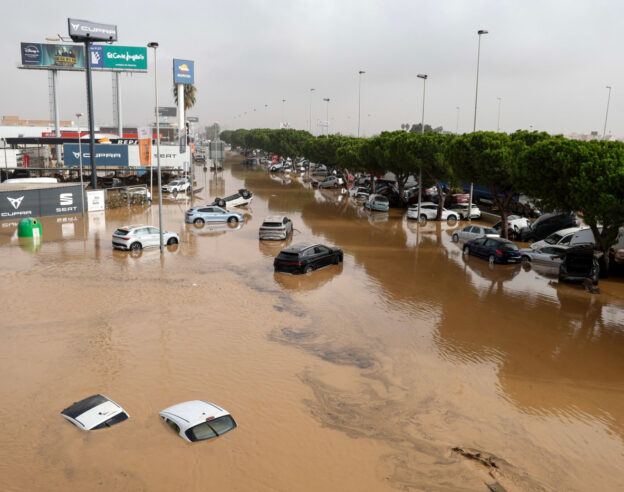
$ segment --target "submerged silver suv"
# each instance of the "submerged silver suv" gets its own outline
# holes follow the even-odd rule
[[[135,251],[154,246],[159,246],[160,242],[160,233],[158,228],[147,225],[128,225],[120,228],[116,230],[112,237],[112,244],[115,249],[131,250]],[[179,235],[173,232],[163,231],[163,242],[168,245],[179,244]]]
[[[259,240],[285,240],[293,231],[293,225],[291,220],[284,216],[270,216],[266,217],[259,230]]]

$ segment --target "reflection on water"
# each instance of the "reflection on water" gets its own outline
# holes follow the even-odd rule
[[[16,223],[0,224],[0,290],[5,308],[0,353],[3,441],[0,450],[0,483],[3,489],[82,490],[95,488],[145,490],[204,490],[208,483],[216,490],[485,490],[484,482],[497,481],[509,490],[621,490],[624,473],[624,407],[623,358],[624,282],[614,278],[601,283],[601,295],[589,295],[579,286],[562,284],[536,270],[513,265],[491,265],[476,257],[465,257],[450,235],[464,223],[407,221],[399,209],[383,214],[366,212],[361,204],[334,190],[314,190],[306,182],[239,166],[240,159],[229,159],[222,173],[197,172],[198,184],[210,192],[195,200],[195,206],[248,187],[255,195],[252,209],[245,210],[245,223],[196,227],[184,223],[184,213],[193,203],[184,194],[163,203],[164,228],[180,234],[181,244],[160,254],[157,247],[134,254],[111,250],[111,233],[122,224],[158,223],[158,207],[128,207],[75,217],[42,219],[43,239],[39,248],[22,248],[15,235]],[[207,445],[187,445],[163,427],[156,414],[167,406],[194,398],[209,399],[233,412],[240,429]],[[94,392],[104,392],[130,411],[131,420],[97,433],[81,433],[61,420],[57,412],[72,402]],[[294,241],[313,241],[342,247],[345,263],[304,275],[274,274],[273,257]],[[281,242],[258,241],[258,228],[266,215],[283,214],[294,220],[295,236]],[[489,475],[482,465],[450,451],[456,446],[498,456],[498,468]]]

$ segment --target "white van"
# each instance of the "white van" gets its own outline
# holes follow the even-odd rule
[[[538,250],[544,247],[549,246],[557,246],[568,247],[574,235],[582,229],[579,227],[573,227],[560,230],[551,234],[544,239],[533,243],[530,246],[531,249]]]

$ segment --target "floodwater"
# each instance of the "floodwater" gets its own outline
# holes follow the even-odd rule
[[[121,224],[157,221],[157,207],[136,207],[74,217],[43,219],[43,244],[18,244],[14,223],[0,222],[0,291],[2,302],[0,358],[0,490],[195,490],[292,491],[490,490],[486,484],[504,490],[624,490],[624,281],[616,277],[600,283],[601,294],[591,295],[578,286],[559,284],[551,271],[513,266],[490,266],[485,260],[464,257],[450,235],[460,224],[407,222],[398,211],[370,214],[338,192],[313,190],[299,178],[283,179],[243,167],[232,157],[219,175],[197,168],[199,186],[205,186],[200,203],[249,187],[256,195],[241,227],[217,226],[199,229],[182,223],[188,199],[165,200],[164,228],[180,233],[182,243],[160,256],[156,248],[136,255],[111,250],[111,233]],[[239,426],[235,431],[213,441],[188,444],[158,419],[159,410],[191,398],[209,400],[231,411]],[[323,242],[344,248],[344,263],[302,276],[273,274],[272,259],[283,246],[300,240]],[[59,415],[71,403],[99,391],[121,404],[132,418],[109,429],[82,433]],[[280,243],[258,242],[258,228],[266,214],[288,214],[296,228],[294,239]]]

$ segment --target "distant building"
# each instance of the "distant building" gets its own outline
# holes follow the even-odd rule
[[[572,133],[564,135],[566,138],[574,140],[590,141],[595,140],[603,140],[603,139],[601,134],[597,131],[592,131],[588,134]],[[611,134],[606,134],[604,140],[609,141],[616,141],[615,137]]]

